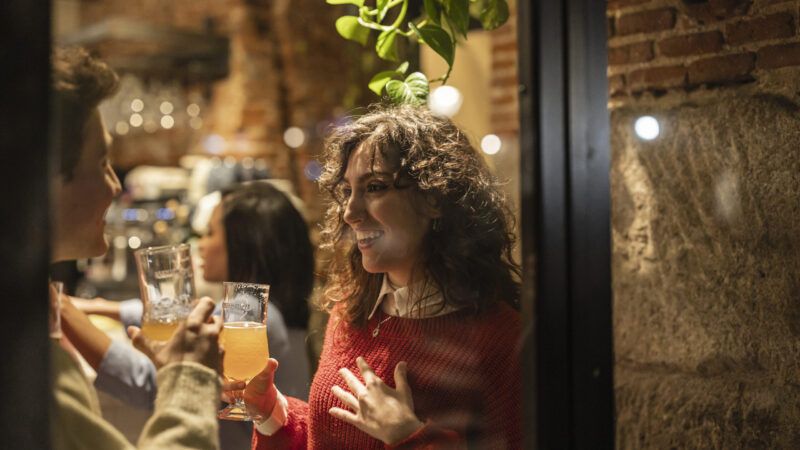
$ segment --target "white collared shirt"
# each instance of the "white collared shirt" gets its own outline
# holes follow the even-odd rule
[[[368,317],[370,320],[380,307],[385,314],[397,317],[406,318],[410,317],[417,318],[428,318],[443,315],[457,310],[457,308],[449,305],[442,307],[444,300],[441,294],[433,284],[428,284],[418,300],[412,294],[417,288],[422,289],[422,283],[416,283],[409,286],[399,287],[394,287],[389,280],[388,276],[384,274],[381,288],[376,302]]]
[[[388,275],[384,274],[381,289],[368,319],[371,319],[380,307],[385,314],[392,316],[404,318],[412,317],[421,319],[439,316],[452,312],[459,308],[449,305],[443,305],[444,299],[436,287],[430,283],[425,286],[425,290],[418,301],[413,294],[417,287],[422,288],[422,283],[401,287],[395,287],[390,283]],[[278,390],[276,404],[269,418],[260,423],[256,423],[256,429],[263,435],[270,436],[279,430],[285,424],[288,413],[288,401]]]

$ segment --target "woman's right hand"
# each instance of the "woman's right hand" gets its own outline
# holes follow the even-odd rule
[[[274,375],[278,365],[278,361],[269,357],[266,367],[247,384],[244,393],[244,399],[248,412],[252,416],[259,416],[265,418],[269,417],[272,413],[277,401],[277,390],[274,383]]]
[[[202,364],[220,373],[222,352],[218,344],[218,337],[223,325],[221,318],[217,316],[211,317],[216,304],[209,297],[203,297],[184,322],[180,324],[171,339],[165,343],[158,343],[148,340],[137,327],[128,327],[128,333],[132,340],[135,347],[147,355],[158,368],[173,362],[189,361]]]

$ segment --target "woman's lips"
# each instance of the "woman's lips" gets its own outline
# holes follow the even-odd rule
[[[371,247],[376,241],[383,237],[384,233],[381,231],[357,231],[355,232],[358,248],[361,249],[367,249]]]

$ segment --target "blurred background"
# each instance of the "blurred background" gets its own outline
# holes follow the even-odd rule
[[[339,37],[333,23],[349,6],[331,6],[320,1],[182,0],[167,2],[148,0],[57,0],[53,2],[53,33],[56,44],[84,46],[110,63],[122,77],[119,92],[100,106],[103,119],[113,138],[112,163],[125,188],[107,216],[107,231],[112,248],[105,257],[61,266],[58,277],[66,281],[67,291],[85,297],[129,298],[138,295],[132,252],[139,248],[189,241],[201,234],[213,204],[203,205],[204,195],[242,181],[272,179],[302,199],[313,236],[325,209],[314,180],[322,173],[318,159],[327,130],[380,99],[366,87],[371,76],[383,68],[397,65],[380,60],[369,44],[365,47]],[[447,86],[434,85],[428,106],[460,124],[504,181],[515,205],[519,205],[516,9],[512,1],[511,18],[502,28],[486,33],[476,22],[456,53],[455,67]],[[408,49],[412,68],[437,76],[447,70],[444,61],[426,46]],[[412,2],[410,11],[422,12],[422,1]],[[324,276],[324,262],[318,271]]]

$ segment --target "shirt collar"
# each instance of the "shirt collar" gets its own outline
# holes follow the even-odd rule
[[[413,289],[420,286],[419,284],[412,284],[411,286],[397,287],[393,286],[389,281],[388,275],[384,274],[381,288],[379,292],[377,300],[368,318],[371,319],[377,311],[379,307],[387,314],[392,316],[422,318],[433,317],[445,314],[456,310],[457,308],[450,306],[446,306],[440,310],[440,306],[444,301],[440,292],[431,284],[427,285],[422,296],[423,300],[415,306],[410,294]],[[394,294],[394,302],[387,302],[388,294]]]

